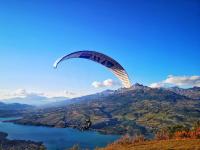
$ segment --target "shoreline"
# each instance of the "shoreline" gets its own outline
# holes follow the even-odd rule
[[[15,122],[20,119],[16,119],[14,120],[6,120],[1,122],[8,122],[19,125],[32,126],[44,127],[55,128],[59,128],[63,129],[68,128],[74,129],[82,132],[87,131],[97,132],[98,133],[104,135],[110,135],[123,136],[123,133],[119,134],[111,132],[107,132],[104,130],[100,130],[91,128],[87,130],[83,130],[76,126],[77,125],[71,126],[73,125],[69,126],[71,125],[64,127],[62,127],[51,125],[36,123],[38,124],[28,123]]]
[[[122,133],[116,132],[111,132],[114,130],[110,131],[105,129],[106,130],[99,129],[95,129],[91,127],[90,129],[84,130],[81,129],[75,125],[69,125],[64,127],[51,125],[43,124],[39,123],[35,124],[26,122],[27,123],[23,122],[25,123],[19,122],[16,121],[18,120],[7,120],[2,122],[8,122],[19,125],[30,126],[46,127],[51,128],[58,128],[63,129],[67,128],[74,129],[81,132],[91,131],[92,132],[96,132],[103,135],[113,135],[121,137],[124,135],[128,134],[129,133],[124,133],[120,132]],[[154,134],[152,133],[147,133],[149,134],[144,134],[144,136],[148,139],[152,139],[154,136]],[[135,135],[137,135],[136,133]]]
[[[88,128],[90,129],[84,130],[79,127],[81,126],[69,124],[65,125],[59,125],[59,126],[47,124],[40,123],[38,122],[34,123],[34,121],[27,121],[22,119],[24,118],[19,118],[21,119],[16,119],[6,120],[2,122],[10,122],[15,124],[29,126],[27,125],[32,126],[46,127],[53,128],[59,128],[63,129],[68,128],[74,129],[78,131],[84,132],[85,131],[89,131],[96,132],[103,135],[114,135],[119,136],[119,137],[130,133],[128,133],[125,131],[119,131],[113,128],[113,129],[100,128],[96,129],[92,127]],[[150,139],[155,136],[154,135],[154,134],[149,131],[145,134],[143,134],[146,138]],[[130,134],[133,135],[137,135],[137,133],[132,133],[134,134]]]

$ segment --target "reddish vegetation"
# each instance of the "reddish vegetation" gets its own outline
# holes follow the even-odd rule
[[[171,132],[167,130],[163,130],[157,133],[155,139],[158,140],[165,140],[174,139],[178,140],[185,139],[200,139],[200,127],[197,127],[192,130],[186,129],[184,131],[184,129],[176,131],[176,129],[174,132],[170,133]]]
[[[131,137],[128,135],[126,135],[124,136],[118,140],[113,143],[114,144],[122,144],[120,145],[132,144],[144,142],[145,140],[144,136],[140,135],[141,136]]]
[[[162,150],[171,149],[187,149],[191,150],[196,149],[200,149],[200,122],[198,122],[190,131],[190,129],[179,126],[162,130],[156,133],[155,139],[151,140],[145,140],[144,136],[140,135],[140,136],[133,137],[126,135],[121,138],[113,143],[109,144],[106,148],[102,148],[101,150],[130,150],[150,149],[155,150],[164,149]]]
[[[176,139],[199,139],[200,137],[200,127],[195,130],[193,131],[179,131],[175,132],[174,137]]]
[[[181,140],[176,140],[170,139],[172,140],[164,140],[158,141],[154,140],[150,141],[146,141],[144,142],[126,145],[114,144],[108,145],[108,146],[104,148],[98,149],[96,150],[199,150],[200,148],[200,139]]]

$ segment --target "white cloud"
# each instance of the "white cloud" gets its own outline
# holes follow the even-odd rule
[[[12,95],[17,96],[19,97],[28,95],[27,91],[24,89],[16,89],[18,90],[14,91]]]
[[[169,84],[173,84],[179,86],[200,86],[200,76],[176,76],[170,75],[164,82],[164,83]]]
[[[51,92],[49,91],[44,93],[34,92],[30,92],[24,89],[18,89],[13,91],[4,89],[0,89],[0,102],[9,103],[19,103],[24,104],[35,105],[37,106],[47,104],[52,102],[56,102],[65,100],[69,98],[77,97],[78,96],[76,93],[68,91],[55,91]]]
[[[78,94],[73,92],[67,91],[57,91],[49,92],[51,91],[41,93],[37,92],[31,92],[24,89],[18,89],[13,91],[2,89],[0,89],[0,102],[9,103],[17,103],[33,105],[40,105],[49,104],[47,103],[62,101],[71,98],[79,96]]]
[[[50,98],[57,97],[65,97],[69,98],[76,97],[77,95],[76,93],[68,91],[64,90],[66,91],[61,91],[45,92],[31,92],[21,88],[13,91],[4,89],[0,89],[0,100],[3,100],[15,98],[19,98],[34,97],[34,96]]]
[[[49,98],[56,97],[66,97],[71,98],[76,97],[79,95],[77,93],[66,90],[62,91],[59,91],[47,92],[43,94],[45,96]]]
[[[72,95],[72,97],[77,95],[75,92],[65,91],[64,92],[66,95],[67,96],[71,97]]]
[[[159,83],[154,83],[150,84],[150,86],[148,87],[155,88],[159,88],[164,86],[165,85],[161,82],[157,82]]]
[[[17,97],[21,98],[25,97],[29,94],[31,93],[29,93],[24,89],[19,89],[12,91],[4,89],[0,89],[0,99],[8,99]]]
[[[119,83],[114,81],[111,79],[107,79],[102,82],[96,81],[95,80],[92,84],[92,86],[96,88],[102,88],[107,87],[111,87],[121,85]]]
[[[168,86],[180,86],[191,87],[196,86],[200,87],[200,76],[176,76],[170,75],[167,77],[168,78],[160,82],[154,83],[151,84],[150,87],[155,88],[163,87]]]
[[[100,82],[96,81],[95,80],[92,84],[93,87],[98,88],[103,87],[103,84]]]

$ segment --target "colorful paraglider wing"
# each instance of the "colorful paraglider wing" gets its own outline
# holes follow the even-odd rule
[[[123,67],[116,61],[110,57],[98,52],[92,51],[78,51],[73,53],[72,53],[63,57],[59,59],[54,63],[54,67],[57,68],[58,64],[64,60],[70,59],[73,58],[79,58],[88,59],[96,62],[103,65],[104,66],[108,68],[120,79],[124,86],[124,87],[128,88],[132,86],[131,85],[128,75]]]

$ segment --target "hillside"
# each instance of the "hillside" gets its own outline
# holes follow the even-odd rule
[[[184,126],[191,127],[191,123],[199,120],[200,116],[200,102],[199,98],[192,99],[192,98],[185,95],[178,94],[172,90],[166,89],[154,89],[137,84],[128,89],[121,89],[114,91],[110,91],[105,93],[82,97],[83,98],[74,99],[74,103],[72,104],[60,107],[54,107],[46,109],[41,109],[33,112],[26,115],[21,120],[15,121],[16,123],[38,125],[43,125],[57,127],[69,127],[80,128],[88,117],[92,122],[91,129],[101,132],[111,134],[123,134],[127,133],[134,134],[140,133],[148,136],[152,136],[152,133],[164,127],[183,124]]]
[[[7,117],[20,116],[25,113],[29,110],[34,108],[33,106],[24,104],[12,103],[14,104],[7,104],[0,102],[0,117]]]
[[[168,89],[178,94],[186,96],[193,99],[200,99],[200,87],[196,87],[185,89],[184,89],[177,87],[173,87]]]
[[[0,132],[0,150],[46,150],[46,149],[42,143],[40,142],[27,141],[23,140],[8,140],[7,137],[8,135],[6,133]]]

